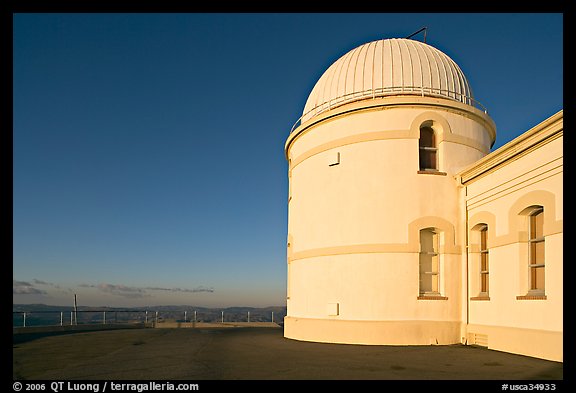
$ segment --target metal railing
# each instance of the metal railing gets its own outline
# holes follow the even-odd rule
[[[13,327],[52,326],[58,326],[108,324],[151,324],[155,325],[166,322],[203,323],[221,323],[254,322],[281,322],[286,313],[271,312],[267,313],[250,311],[242,312],[194,310],[162,311],[138,310],[106,310],[46,311],[13,311]]]
[[[403,95],[418,95],[423,97],[426,95],[441,98],[453,99],[457,101],[474,107],[482,111],[486,114],[488,113],[486,107],[472,97],[461,93],[445,89],[441,89],[432,87],[416,86],[404,86],[396,87],[392,86],[366,90],[359,92],[348,93],[325,102],[311,109],[305,113],[295,122],[290,131],[290,135],[302,123],[303,119],[310,118],[313,116],[321,113],[352,102],[368,99],[373,99],[386,96]]]
[[[138,323],[147,322],[148,315],[148,311],[132,310],[107,310],[97,311],[93,310],[63,311],[13,311],[13,327],[48,326],[62,326],[67,325],[90,324],[132,323]]]

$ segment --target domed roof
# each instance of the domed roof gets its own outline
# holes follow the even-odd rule
[[[458,65],[447,55],[435,48],[420,41],[393,38],[378,40],[364,44],[348,52],[331,65],[320,78],[312,90],[306,103],[301,120],[304,121],[318,114],[343,104],[355,101],[383,96],[408,94],[448,98],[470,105],[474,103],[472,92],[467,80]]]

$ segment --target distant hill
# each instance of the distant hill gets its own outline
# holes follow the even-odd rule
[[[247,321],[249,316],[251,322],[270,322],[274,316],[274,322],[281,323],[286,315],[286,306],[252,307],[243,307],[239,306],[222,308],[216,308],[193,306],[166,305],[162,306],[130,307],[132,308],[78,306],[76,320],[78,324],[150,322],[155,321],[160,322],[165,321],[192,322],[194,318],[198,322],[221,322],[223,317],[224,322],[242,322]],[[63,325],[71,324],[74,317],[72,306],[59,306],[40,304],[13,304],[13,326],[24,326],[24,317],[22,313],[26,313],[26,326]]]

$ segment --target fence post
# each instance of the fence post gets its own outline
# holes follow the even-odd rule
[[[272,313],[271,318],[271,322],[274,323],[274,313],[272,310],[271,315]]]
[[[63,313],[61,310],[60,315],[60,326],[63,326]]]
[[[184,323],[188,322],[187,321],[187,311],[184,311]]]
[[[148,322],[148,310],[146,310],[145,313],[145,326]]]
[[[221,314],[221,323],[224,323],[224,311],[222,311]]]
[[[70,325],[73,325],[73,313],[71,310],[70,315]]]
[[[247,321],[249,324],[250,320],[250,311],[248,311]]]
[[[158,311],[156,311],[155,314],[155,326],[156,328],[156,324],[158,323]]]
[[[106,324],[106,311],[104,311],[103,314],[103,324]]]
[[[23,312],[23,327],[26,327],[26,312]]]

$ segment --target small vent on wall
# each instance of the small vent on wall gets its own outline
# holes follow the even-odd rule
[[[484,334],[474,333],[469,333],[468,337],[470,345],[475,345],[484,347],[488,347],[488,335]]]
[[[331,152],[329,157],[329,161],[328,165],[331,166],[339,165],[340,163],[340,152]]]
[[[338,316],[339,314],[339,303],[328,303],[327,306],[327,314],[330,316]]]

